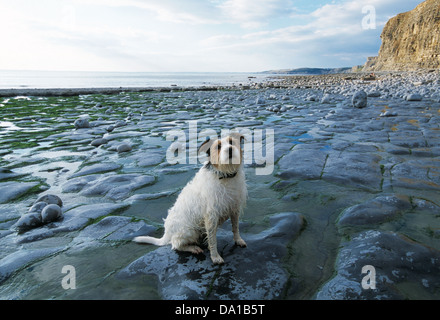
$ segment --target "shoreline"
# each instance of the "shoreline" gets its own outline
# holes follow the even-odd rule
[[[420,70],[418,71],[397,71],[377,72],[373,74],[367,72],[345,73],[326,74],[316,75],[291,75],[287,74],[267,77],[265,82],[254,82],[243,84],[222,85],[180,86],[175,85],[155,87],[107,87],[73,88],[12,88],[0,89],[0,97],[31,96],[39,96],[43,97],[58,96],[62,96],[67,97],[72,96],[96,94],[110,95],[128,92],[132,93],[141,92],[205,91],[230,90],[264,89],[273,88],[300,89],[325,89],[331,87],[352,83],[363,84],[369,84],[399,78],[406,78],[410,81],[417,82],[415,78],[432,73],[435,73],[438,77],[440,71],[436,70]]]
[[[217,90],[221,87],[217,86],[185,87],[170,86],[172,87],[108,87],[86,88],[22,88],[0,89],[0,97],[29,96],[40,96],[44,97],[55,96],[73,96],[95,94],[101,94],[105,95],[118,94],[124,92],[160,92],[183,91],[212,91]]]

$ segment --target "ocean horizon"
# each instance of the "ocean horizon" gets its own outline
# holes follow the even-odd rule
[[[144,72],[96,72],[74,71],[37,71],[15,70],[0,70],[0,89],[53,88],[91,88],[120,87],[171,87],[176,86],[180,87],[203,86],[244,85],[254,82],[262,82],[267,80],[272,75],[255,72]]]

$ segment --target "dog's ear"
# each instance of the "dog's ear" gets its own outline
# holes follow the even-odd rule
[[[212,140],[208,137],[208,139],[204,142],[201,145],[198,150],[198,154],[202,153],[200,152],[206,153],[209,157],[210,155],[210,149],[214,141]]]
[[[230,132],[230,136],[234,139],[236,139],[240,141],[240,144],[243,144],[245,140],[246,140],[244,135],[240,133],[236,132],[232,132],[231,134]]]

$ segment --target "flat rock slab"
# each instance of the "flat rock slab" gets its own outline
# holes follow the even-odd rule
[[[63,247],[58,247],[54,248],[32,249],[23,249],[10,254],[0,260],[0,284],[6,280],[16,271],[37,260],[41,259],[50,255],[58,252],[64,249]]]
[[[392,177],[391,185],[395,187],[400,187],[412,189],[417,189],[440,190],[440,159],[435,159],[411,160],[401,163],[394,166],[391,171]]]
[[[62,220],[48,224],[49,225],[33,229],[17,237],[16,242],[19,243],[24,243],[36,241],[52,237],[61,232],[69,232],[82,229],[88,225],[91,220],[110,215],[114,215],[118,214],[128,207],[129,205],[125,203],[100,203],[96,204],[83,205],[72,209],[66,212],[63,216]]]
[[[411,209],[411,203],[409,197],[404,195],[399,195],[391,194],[389,195],[382,195],[357,205],[350,207],[343,211],[338,222],[339,225],[360,225],[381,223],[389,220],[393,218],[407,210]]]
[[[379,190],[382,179],[382,175],[379,161],[382,159],[377,155],[373,153],[343,152],[331,152],[329,155],[322,173],[322,179],[331,182],[351,186],[358,188],[370,190]]]
[[[5,183],[0,183],[0,203],[6,203],[15,199],[16,199],[25,194],[32,188],[38,185],[40,183],[36,182],[3,182]]]
[[[319,144],[299,144],[291,151],[281,158],[278,163],[279,167],[279,176],[284,179],[304,179],[309,180],[320,179],[326,160],[328,154],[325,150],[325,145]]]
[[[107,198],[114,200],[121,200],[129,196],[131,192],[144,186],[149,185],[155,182],[155,177],[149,175],[129,174],[117,174],[119,175],[101,176],[91,176],[74,178],[65,183],[62,188],[63,192],[80,192],[81,195],[88,196],[104,196]]]
[[[421,290],[432,299],[438,299],[440,287],[440,251],[431,248],[412,241],[394,232],[384,232],[373,230],[369,230],[353,236],[352,240],[344,243],[339,253],[336,264],[337,275],[325,284],[315,297],[319,299],[381,299],[412,299],[411,294],[417,297],[417,293],[412,293],[413,289]],[[373,266],[376,273],[375,277],[376,289],[363,289],[361,280],[367,275],[361,271],[364,266]],[[406,291],[405,288],[414,288]]]
[[[93,174],[106,172],[113,171],[120,169],[123,166],[113,163],[100,163],[92,165],[86,166],[81,169],[75,173],[71,175],[71,178]]]
[[[24,175],[22,174],[15,173],[7,169],[3,168],[0,167],[0,181],[3,180],[11,179],[22,176]]]
[[[247,248],[239,248],[233,244],[231,231],[220,228],[217,234],[219,252],[225,260],[225,264],[221,266],[213,265],[208,252],[198,255],[173,251],[169,246],[161,247],[134,261],[120,272],[117,277],[121,279],[130,278],[145,274],[157,275],[159,284],[159,291],[164,299],[272,299],[280,297],[289,278],[288,274],[282,266],[282,259],[287,253],[286,245],[299,235],[305,221],[301,214],[289,212],[275,215],[270,218],[271,227],[258,234],[242,234],[243,239],[247,242]]]
[[[97,223],[89,226],[82,230],[78,236],[80,238],[89,238],[97,240],[130,240],[137,236],[150,234],[156,230],[154,227],[146,224],[142,221],[137,222],[133,222],[132,219],[133,218],[121,216],[110,216],[105,218]]]

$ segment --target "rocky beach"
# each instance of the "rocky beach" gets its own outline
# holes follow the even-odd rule
[[[363,73],[281,77],[266,82],[223,87],[180,88],[42,89],[0,90],[0,248],[0,299],[390,299],[440,299],[440,293],[440,90],[440,75],[438,71]],[[207,247],[200,256],[172,251],[170,246],[158,247],[133,243],[130,239],[139,235],[160,236],[163,232],[163,220],[181,190],[203,164],[170,164],[167,160],[167,151],[172,142],[165,138],[172,129],[188,132],[189,121],[197,121],[197,130],[212,129],[220,134],[221,129],[274,130],[274,170],[270,174],[256,175],[260,162],[245,165],[249,197],[241,223],[242,236],[249,246],[245,249],[234,246],[230,223],[225,223],[218,233],[219,251],[225,260],[225,265],[213,266]],[[64,286],[66,265],[75,269],[74,288]],[[375,274],[364,272],[364,266],[372,266]],[[369,286],[362,283],[365,276],[370,276]]]

